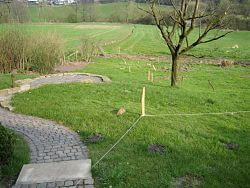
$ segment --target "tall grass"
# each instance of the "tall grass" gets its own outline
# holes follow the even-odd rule
[[[0,39],[0,73],[8,73],[16,69],[19,71],[35,71],[43,74],[52,72],[56,64],[60,63],[61,58],[63,53],[63,43],[61,39],[57,35],[53,33],[29,34],[23,31],[16,28],[9,28],[1,33],[3,33]]]
[[[30,40],[32,42],[29,47],[30,48],[29,61],[28,60],[29,68],[30,70],[45,74],[47,73],[51,73],[56,65],[59,64],[63,56],[63,42],[59,36],[54,33],[42,33],[44,34],[40,34],[37,36],[33,35]]]

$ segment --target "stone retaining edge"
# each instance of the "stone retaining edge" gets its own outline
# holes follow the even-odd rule
[[[28,78],[28,79],[19,80],[15,81],[15,83],[17,86],[18,87],[0,90],[0,107],[1,107],[7,110],[12,111],[15,109],[13,108],[15,107],[11,106],[11,98],[17,93],[21,93],[29,90],[32,89],[40,87],[41,86],[31,88],[31,87],[30,83],[36,80],[43,79],[41,78],[46,78],[54,76],[74,75],[85,75],[93,77],[97,77],[101,79],[103,82],[100,83],[108,82],[112,82],[111,81],[108,77],[105,76],[88,73],[59,73],[57,74],[51,74],[37,77],[37,78],[32,79]],[[82,83],[94,83],[87,80],[83,80]]]

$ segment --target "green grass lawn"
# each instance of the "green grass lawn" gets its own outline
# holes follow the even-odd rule
[[[54,120],[67,126],[78,133],[83,141],[92,134],[99,133],[105,137],[100,142],[87,144],[93,164],[115,143],[140,115],[140,99],[142,87],[146,86],[146,114],[163,114],[186,113],[241,111],[250,109],[250,82],[249,77],[250,71],[248,67],[237,66],[222,68],[214,65],[198,64],[183,65],[188,69],[179,73],[185,79],[175,88],[171,88],[169,78],[171,72],[165,70],[171,66],[163,62],[153,63],[157,70],[154,74],[154,83],[147,81],[147,71],[152,68],[148,62],[127,61],[127,65],[120,59],[95,59],[96,63],[89,66],[81,71],[100,74],[111,77],[112,82],[107,84],[86,84],[78,83],[72,84],[50,85],[17,95],[13,98],[13,104],[16,112]],[[92,170],[97,187],[160,187],[171,187],[174,180],[184,176],[191,177],[197,181],[200,187],[249,187],[250,163],[249,159],[250,149],[249,141],[250,131],[250,113],[231,115],[189,116],[175,116],[145,117],[141,119],[137,125],[111,153]],[[159,144],[165,146],[165,153],[149,153],[148,144]],[[116,112],[121,107],[125,107],[127,113],[117,117]],[[233,150],[227,149],[226,144],[239,144],[237,149]],[[212,83],[215,91],[209,85],[208,80]],[[129,65],[131,69],[131,74],[128,69]]]
[[[27,143],[22,136],[14,134],[16,141],[14,147],[14,152],[9,164],[1,169],[0,178],[0,187],[9,187],[9,183],[15,181],[23,165],[28,163],[29,161],[29,148]],[[2,177],[1,175],[2,173]]]

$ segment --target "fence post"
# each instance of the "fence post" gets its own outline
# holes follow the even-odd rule
[[[152,80],[151,79],[151,73],[149,69],[148,74],[148,81]]]
[[[141,116],[145,116],[145,88],[144,86],[142,92],[141,105]]]
[[[156,69],[154,65],[153,66],[154,71],[156,71]]]
[[[15,86],[15,80],[17,72],[17,69],[13,69],[11,73],[11,80],[12,88],[16,87]]]

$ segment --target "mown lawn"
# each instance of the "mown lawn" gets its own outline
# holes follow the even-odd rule
[[[49,32],[56,33],[64,39],[65,50],[67,55],[69,51],[75,51],[82,43],[83,39],[87,39],[96,43],[99,47],[103,46],[105,52],[115,54],[119,53],[130,54],[159,55],[168,55],[170,54],[168,49],[161,37],[156,27],[152,25],[140,25],[108,23],[83,23],[79,24],[28,24],[14,25],[19,30],[23,30],[34,34],[43,32],[45,33]],[[218,59],[227,58],[239,61],[250,61],[250,55],[249,51],[250,45],[250,31],[239,31],[231,33],[224,38],[211,43],[202,44],[188,52],[188,54],[213,58]],[[13,25],[5,25],[0,25],[0,32],[4,32]],[[198,33],[198,29],[190,36],[189,43],[195,40]],[[135,29],[132,35],[128,39],[127,37],[135,25]],[[216,30],[207,37],[209,38],[218,33]],[[115,43],[105,46],[102,45],[112,41],[116,41]],[[232,48],[236,45],[240,48]],[[219,32],[219,33],[223,33],[223,31]]]
[[[250,82],[249,77],[250,71],[248,67],[237,66],[222,68],[215,65],[197,64],[183,65],[180,74],[183,79],[176,88],[171,88],[169,78],[170,73],[168,69],[170,65],[163,62],[156,63],[129,61],[125,64],[123,59],[96,59],[96,63],[89,66],[81,71],[110,76],[113,82],[106,84],[84,84],[80,83],[45,86],[28,92],[16,95],[13,100],[16,112],[51,119],[61,123],[79,133],[84,142],[88,136],[98,132],[104,137],[101,141],[87,144],[93,164],[115,143],[140,115],[140,99],[142,87],[146,86],[146,114],[165,114],[213,112],[241,111],[250,109]],[[180,177],[189,177],[188,185],[197,185],[201,187],[249,187],[250,161],[249,157],[250,153],[249,137],[250,133],[250,113],[244,113],[231,115],[189,116],[174,116],[144,117],[122,142],[92,170],[97,187],[170,187],[176,185],[176,181],[180,181]],[[148,151],[148,144],[159,144],[165,146],[165,151],[161,153],[152,153]],[[154,73],[154,82],[147,81],[147,73],[150,68],[151,63],[158,69]],[[127,113],[117,117],[116,112],[121,107],[125,107]],[[234,149],[228,149],[228,144],[236,144]],[[213,86],[215,90],[210,86],[208,80]]]

